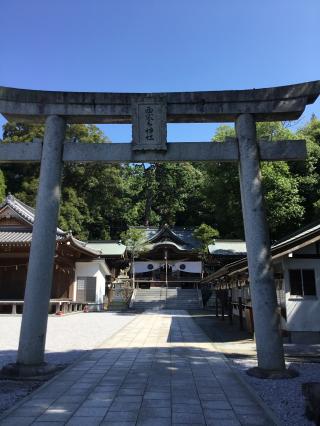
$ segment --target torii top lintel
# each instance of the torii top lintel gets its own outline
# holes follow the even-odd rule
[[[148,93],[108,93],[43,91],[0,87],[0,112],[7,120],[41,122],[49,115],[63,115],[69,123],[131,123],[133,106],[138,102],[157,102],[166,104],[167,122],[179,123],[198,122],[233,122],[242,113],[253,113],[257,121],[292,120],[297,119],[303,112],[306,105],[314,102],[320,93],[320,80],[298,84],[278,87],[258,89],[223,91],[190,92]]]

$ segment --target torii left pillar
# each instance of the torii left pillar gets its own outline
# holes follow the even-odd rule
[[[53,115],[46,118],[45,131],[41,160],[40,177],[36,205],[35,220],[33,228],[25,295],[22,321],[20,335],[17,363],[4,366],[3,374],[22,376],[32,376],[49,373],[50,367],[44,363],[44,354],[50,296],[53,278],[54,259],[56,242],[56,233],[60,200],[61,187],[63,144],[65,138],[66,122],[64,117]]]

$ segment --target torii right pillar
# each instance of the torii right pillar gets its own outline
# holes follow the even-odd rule
[[[277,298],[272,269],[269,232],[266,217],[260,167],[259,151],[256,136],[256,125],[254,116],[250,114],[241,114],[237,119],[235,125],[239,148],[239,164],[240,186],[245,235],[250,283],[250,290],[252,303],[258,364],[258,368],[250,369],[248,373],[262,378],[281,377],[290,377],[295,372],[285,369],[285,365],[283,345],[280,329],[280,319],[277,307]]]

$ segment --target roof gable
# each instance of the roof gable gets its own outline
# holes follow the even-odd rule
[[[16,244],[30,245],[32,238],[32,233],[35,216],[35,211],[10,194],[9,194],[0,206],[0,245]],[[66,244],[82,254],[91,258],[98,258],[101,254],[101,250],[96,250],[93,248],[86,246],[86,243],[76,239],[70,233],[66,233],[57,227],[56,238],[58,244]]]
[[[191,229],[175,227],[171,228],[166,224],[160,228],[156,227],[136,227],[145,231],[146,235],[147,243],[155,246],[153,247],[158,247],[162,244],[175,246],[178,250],[189,251],[199,248],[200,243],[193,235],[193,230]]]
[[[150,243],[156,243],[165,242],[163,241],[170,242],[168,241],[175,243],[179,245],[184,245],[186,244],[184,240],[177,235],[174,231],[170,229],[168,225],[165,225],[161,228],[160,228],[156,234],[147,241]]]
[[[9,206],[7,205],[0,209],[0,230],[25,231],[32,231],[32,224],[27,220],[20,215]]]
[[[9,194],[6,198],[4,202],[0,206],[0,213],[8,214],[13,215],[29,225],[33,225],[34,221],[34,209],[26,205],[14,197],[13,195]]]
[[[32,230],[35,218],[35,210],[31,207],[25,204],[16,198],[10,193],[6,198],[4,202],[0,206],[0,226],[6,227],[8,231],[8,226],[12,231],[15,225],[18,231],[22,226],[27,230]],[[57,228],[57,236],[64,236],[68,234],[59,228]]]

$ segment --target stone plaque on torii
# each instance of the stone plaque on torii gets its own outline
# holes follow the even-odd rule
[[[39,186],[36,205],[36,215],[31,246],[17,363],[3,367],[6,374],[31,376],[49,371],[51,367],[44,365],[44,350],[55,247],[55,237],[60,199],[60,184],[63,162],[93,162],[116,163],[200,161],[239,162],[240,187],[250,281],[257,350],[258,366],[264,373],[281,372],[286,376],[283,347],[279,329],[279,317],[271,261],[269,236],[264,206],[260,167],[260,161],[301,160],[306,158],[305,141],[256,141],[256,121],[294,120],[299,118],[307,105],[314,102],[320,93],[320,80],[296,85],[252,90],[164,93],[102,93],[37,91],[0,87],[0,111],[6,119],[21,122],[45,123],[44,141],[31,141],[23,144],[5,143],[0,144],[0,162],[41,162]],[[114,143],[76,143],[65,140],[66,123],[133,123],[133,143],[120,144]],[[236,138],[223,142],[167,143],[166,123],[186,123],[235,122]]]
[[[132,149],[136,151],[150,151],[154,150],[159,151],[167,151],[167,120],[166,103],[153,96],[150,99],[146,98],[141,100],[133,101],[131,106],[132,114]]]

